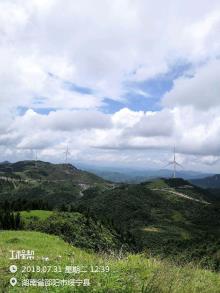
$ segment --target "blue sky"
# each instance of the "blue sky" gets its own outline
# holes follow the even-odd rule
[[[110,114],[118,111],[126,107],[134,111],[158,111],[162,109],[161,103],[161,98],[168,92],[172,89],[174,80],[181,76],[185,75],[190,69],[192,65],[185,63],[180,64],[179,62],[174,66],[165,74],[161,74],[151,79],[145,81],[137,82],[129,82],[124,85],[127,92],[121,97],[122,101],[117,101],[110,98],[112,97],[103,97],[104,105],[100,108],[104,113],[108,113]],[[74,84],[68,81],[63,81],[67,89],[73,92],[77,92],[83,95],[88,94],[90,95],[94,93],[94,89]],[[49,112],[59,110],[56,108],[45,108],[41,106],[46,98],[44,97],[36,97],[34,103],[34,108],[38,114],[39,113],[47,115]],[[28,108],[20,108],[20,114],[22,115]],[[49,72],[49,76],[55,79],[59,78],[50,73]]]

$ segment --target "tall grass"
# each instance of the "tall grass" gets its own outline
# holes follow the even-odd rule
[[[214,293],[220,293],[220,276],[216,273],[207,270],[203,270],[192,264],[180,266],[168,261],[157,260],[151,256],[147,258],[145,254],[123,255],[122,251],[117,254],[108,255],[106,254],[99,255],[92,253],[88,253],[80,249],[73,247],[57,237],[38,232],[18,231],[1,231],[0,236],[0,292],[18,293],[27,292],[57,292],[62,293],[85,292],[114,293]],[[63,267],[72,264],[84,266],[97,265],[107,265],[111,268],[109,273],[82,273],[75,275],[71,275],[63,273],[56,273],[50,272],[45,274],[37,273],[28,273],[22,274],[19,270],[15,275],[19,281],[23,278],[62,278],[66,279],[71,278],[89,278],[91,282],[91,287],[64,288],[58,287],[59,288],[49,287],[47,289],[33,288],[22,288],[18,286],[12,287],[9,286],[9,280],[12,275],[8,270],[9,266],[13,263],[8,258],[10,249],[30,249],[34,250],[37,256],[44,256],[49,258],[48,263],[41,259],[31,262],[31,265],[60,265]],[[24,264],[28,264],[28,261],[15,261],[18,267]]]

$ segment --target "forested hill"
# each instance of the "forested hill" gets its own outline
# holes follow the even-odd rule
[[[175,253],[183,258],[187,255],[197,253],[189,259],[197,258],[210,257],[218,257],[217,263],[220,262],[217,252],[219,248],[220,240],[220,211],[219,207],[210,201],[208,192],[200,188],[194,186],[185,180],[176,178],[178,179],[159,179],[151,182],[147,182],[139,184],[124,184],[104,192],[90,189],[84,192],[84,196],[79,201],[78,206],[78,210],[82,212],[85,211],[92,216],[105,222],[112,225],[125,237],[135,239],[137,249],[147,249],[153,253],[174,257]],[[207,252],[210,248],[212,251]]]
[[[52,207],[50,208],[58,207],[63,204],[69,204],[74,202],[83,195],[83,191],[87,189],[95,186],[98,188],[108,188],[112,184],[97,176],[88,172],[80,170],[70,164],[56,164],[40,161],[19,161],[21,162],[12,163],[6,162],[0,164],[0,203],[6,200],[15,201],[19,200],[24,202],[27,201],[44,201],[46,205]]]
[[[101,231],[103,226],[110,234],[119,235],[119,242],[128,244],[131,249],[137,251],[147,250],[152,254],[174,258],[185,258],[191,261],[195,259],[201,260],[205,259],[205,265],[210,262],[215,269],[220,267],[219,247],[220,243],[220,209],[218,203],[212,200],[212,195],[209,191],[196,186],[181,178],[171,179],[163,178],[139,184],[115,184],[105,181],[99,177],[90,173],[82,171],[69,164],[54,164],[38,161],[25,161],[12,164],[7,162],[0,165],[0,206],[11,211],[38,210],[58,210],[64,212],[64,215],[59,215],[46,222],[52,224],[56,221],[56,227],[46,229],[47,225],[43,223],[30,226],[47,232],[56,233],[74,243],[73,234],[77,231],[78,221],[71,218],[79,213],[88,227],[88,235],[93,235],[94,227],[97,227],[97,231]],[[71,229],[66,229],[69,225],[73,225]]]
[[[220,174],[216,174],[216,175],[211,176],[199,179],[195,179],[191,180],[192,183],[203,188],[218,189],[220,189]]]
[[[83,171],[78,169],[74,166],[70,164],[53,164],[48,162],[38,161],[30,161],[21,161],[14,163],[4,162],[0,164],[0,176],[13,177],[11,178],[26,180],[47,180],[51,181],[60,180],[70,180],[75,183],[83,183],[87,184],[98,183],[103,183],[104,181],[102,178],[89,172]]]

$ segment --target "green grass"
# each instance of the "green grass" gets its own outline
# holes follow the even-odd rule
[[[29,211],[22,211],[20,212],[22,219],[29,219],[33,217],[43,220],[45,220],[53,214],[53,212],[52,211],[38,210],[33,210]]]
[[[154,188],[167,188],[170,186],[162,179],[158,179],[153,181],[152,181],[148,183],[147,181],[147,183],[148,187],[153,189]]]
[[[169,263],[156,260],[152,258],[147,258],[143,255],[130,255],[123,258],[119,259],[118,255],[111,256],[92,254],[76,248],[66,243],[58,237],[38,232],[16,231],[1,231],[0,236],[0,292],[9,292],[13,293],[28,292],[63,292],[68,293],[76,292],[123,293],[161,293],[216,293],[220,292],[220,276],[216,273],[199,269],[189,265],[185,267],[178,267]],[[89,278],[91,282],[91,287],[64,288],[49,287],[47,289],[33,288],[23,288],[18,285],[14,287],[10,287],[8,283],[13,274],[19,281],[25,278],[33,279],[46,278],[50,278],[69,279],[73,278],[80,279]],[[111,271],[107,273],[92,273],[90,272],[72,275],[65,273],[56,273],[50,272],[45,274],[39,273],[21,273],[21,266],[29,264],[33,265],[46,266],[62,265],[62,268],[69,264],[89,267],[91,265],[108,265]],[[31,249],[35,251],[35,256],[40,258],[38,260],[30,261],[9,261],[9,250],[20,250],[22,249]],[[14,274],[10,273],[8,269],[10,265],[15,263],[19,267],[18,272]],[[42,256],[50,258],[47,262],[41,259]]]

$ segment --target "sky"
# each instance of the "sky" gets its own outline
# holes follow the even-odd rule
[[[54,162],[64,162],[67,144],[70,151],[69,162],[95,165],[152,168],[163,168],[172,157],[172,149],[176,145],[177,161],[183,165],[184,169],[220,173],[220,0],[184,0],[153,0],[80,0],[49,0],[0,0],[0,160],[16,161],[26,159],[34,159],[37,152],[38,159]]]

